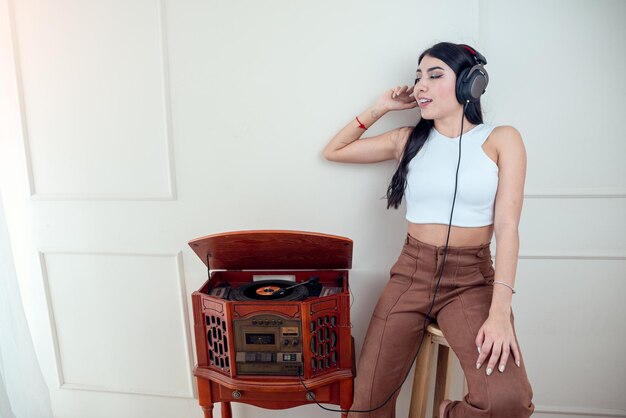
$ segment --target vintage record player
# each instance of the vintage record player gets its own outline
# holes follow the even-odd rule
[[[230,402],[242,402],[270,409],[283,409],[315,402],[339,405],[342,410],[349,409],[352,402],[354,371],[354,349],[350,329],[350,303],[348,275],[352,260],[352,241],[347,238],[318,233],[294,231],[240,231],[210,235],[190,241],[189,245],[208,268],[208,279],[199,290],[192,294],[197,365],[194,371],[198,384],[199,400],[206,418],[212,417],[213,403],[222,401],[222,417],[231,417]]]

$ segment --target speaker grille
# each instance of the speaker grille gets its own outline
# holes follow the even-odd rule
[[[226,322],[222,317],[214,315],[206,315],[206,322],[208,354],[209,365],[218,368],[222,371],[230,371],[230,362],[228,354],[228,344]]]
[[[309,328],[311,335],[310,341],[311,361],[311,367],[313,375],[322,373],[328,371],[338,369],[338,349],[337,351],[338,341],[337,329],[338,317],[335,315],[321,315],[310,320]]]

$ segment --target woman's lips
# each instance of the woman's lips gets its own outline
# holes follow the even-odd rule
[[[423,98],[424,99],[419,99],[417,100],[419,108],[424,108],[429,105],[432,101],[431,99],[427,99]]]

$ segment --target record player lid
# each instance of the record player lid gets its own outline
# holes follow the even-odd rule
[[[192,240],[188,244],[205,264],[209,263],[211,269],[232,270],[256,270],[319,269],[351,269],[353,244],[352,240],[343,237],[311,232],[279,230],[254,230],[252,231],[235,231],[210,235]]]

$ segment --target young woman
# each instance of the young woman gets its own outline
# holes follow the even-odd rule
[[[460,361],[467,379],[469,392],[463,401],[444,400],[439,407],[439,417],[492,417],[507,418],[528,417],[533,413],[532,392],[515,334],[511,305],[519,248],[518,226],[522,207],[526,165],[525,148],[519,132],[511,126],[492,127],[483,123],[480,98],[488,81],[485,58],[469,46],[443,42],[421,53],[414,87],[399,86],[384,92],[376,102],[335,135],[324,149],[325,159],[338,162],[367,163],[394,160],[400,162],[387,191],[388,207],[396,207],[406,199],[408,232],[402,252],[391,270],[390,278],[374,310],[360,356],[350,417],[394,417],[398,389],[411,366],[428,322],[437,322]],[[415,127],[401,127],[376,136],[360,139],[365,130],[389,111],[409,109],[420,106],[421,118]],[[490,241],[496,232],[496,270],[490,252]]]

